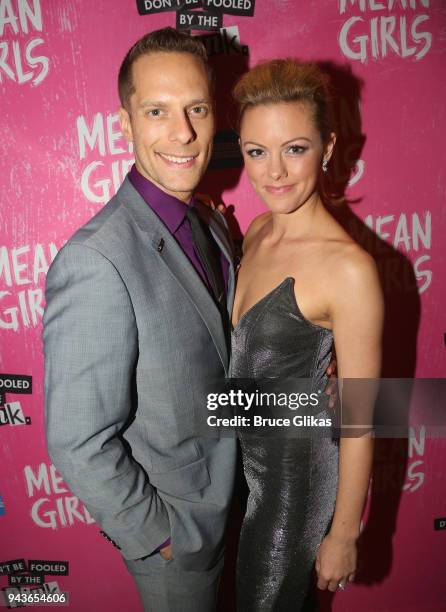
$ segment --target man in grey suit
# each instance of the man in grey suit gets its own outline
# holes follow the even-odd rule
[[[214,610],[218,583],[223,563],[224,531],[233,487],[236,453],[234,438],[199,436],[194,424],[207,415],[203,400],[209,380],[223,381],[229,370],[228,328],[234,290],[234,272],[231,244],[223,216],[194,200],[193,193],[209,162],[214,132],[214,116],[210,74],[201,42],[169,28],[146,35],[132,47],[123,62],[119,76],[121,128],[125,136],[134,144],[135,164],[114,198],[72,237],[60,251],[48,272],[44,324],[46,434],[49,455],[73,492],[77,494],[114,544],[119,548],[139,590],[145,610],[178,612]]]

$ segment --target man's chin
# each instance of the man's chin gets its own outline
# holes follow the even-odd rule
[[[199,175],[195,174],[193,176],[185,177],[170,177],[163,181],[163,185],[170,190],[175,191],[194,191],[197,187],[201,180],[203,175],[201,172]]]

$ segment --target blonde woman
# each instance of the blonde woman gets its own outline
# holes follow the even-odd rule
[[[330,120],[330,105],[326,77],[317,66],[290,60],[277,60],[258,65],[241,78],[233,91],[240,110],[240,143],[246,171],[253,188],[269,209],[252,222],[245,237],[233,312],[232,355],[232,376],[242,378],[305,378],[323,388],[333,345],[336,349],[338,374],[342,378],[378,378],[380,373],[383,302],[374,260],[356,244],[327,211],[321,196],[321,182],[337,141]],[[312,575],[315,567],[319,589],[343,589],[354,577],[361,515],[368,487],[372,460],[372,440],[369,436],[335,439],[330,436],[293,438],[255,437],[241,430],[239,434],[249,497],[239,545],[238,572],[238,607],[241,612],[287,612],[315,609]]]

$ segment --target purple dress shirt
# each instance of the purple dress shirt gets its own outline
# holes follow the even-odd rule
[[[212,291],[206,271],[201,262],[195,250],[193,240],[192,233],[188,219],[186,218],[187,204],[163,191],[152,182],[144,177],[133,164],[128,176],[133,186],[145,201],[166,226],[171,234],[176,240],[212,295]],[[223,253],[220,250],[220,258],[225,286],[227,290],[229,268],[229,264]],[[194,206],[197,205],[193,197],[188,205]]]
[[[191,262],[194,268],[201,278],[212,296],[211,286],[205,270],[195,250],[190,225],[186,217],[187,205],[180,200],[166,193],[159,188],[152,182],[144,177],[133,164],[128,176],[131,183],[145,201],[161,220],[179,244],[185,254]],[[229,264],[222,252],[220,250],[220,256],[225,286],[227,290]],[[171,544],[170,536],[166,541],[159,546],[152,554],[158,553],[163,548]],[[192,197],[189,205],[193,206],[197,204]]]

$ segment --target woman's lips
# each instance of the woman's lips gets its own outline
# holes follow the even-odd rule
[[[285,194],[291,191],[294,185],[290,185],[276,186],[266,185],[265,188],[266,191],[274,195],[280,195]]]

